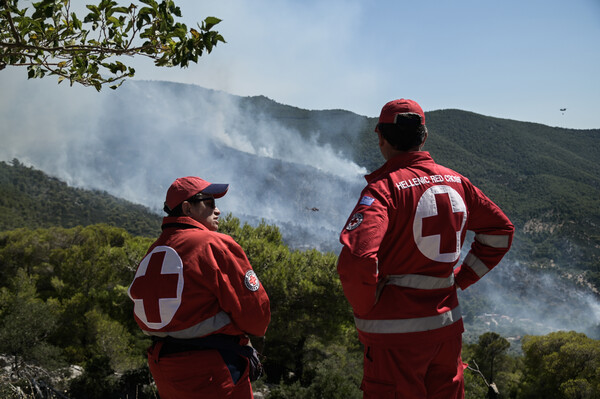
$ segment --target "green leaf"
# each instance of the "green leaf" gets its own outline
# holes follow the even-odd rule
[[[113,8],[113,10],[114,13],[119,13],[128,14],[129,12],[129,7],[117,7]]]
[[[206,31],[207,30],[209,30],[216,25],[222,21],[221,19],[214,17],[206,17],[204,21]]]
[[[108,17],[107,20],[108,23],[115,26],[115,27],[119,27],[123,25],[122,21],[121,21],[115,17],[111,16],[112,17]]]
[[[87,6],[85,7],[91,11],[95,14],[99,14],[100,12],[99,8],[97,6],[93,5],[85,5]]]
[[[158,6],[158,5],[155,0],[140,0],[140,2],[148,5],[154,8],[157,8]]]
[[[96,22],[100,19],[100,15],[98,11],[93,11],[85,16],[84,18],[84,22],[87,23],[92,22]]]
[[[110,89],[115,90],[119,87],[124,83],[124,80],[121,80],[121,81],[114,85],[112,85],[111,84]]]
[[[3,51],[0,65],[28,65],[28,78],[37,78],[54,73],[42,67],[44,59],[48,57],[60,61],[56,69],[68,69],[68,76],[63,76],[60,81],[68,78],[72,84],[77,83],[98,88],[98,84],[112,83],[118,81],[120,77],[133,76],[135,71],[121,62],[104,62],[111,57],[143,55],[152,58],[157,66],[178,66],[187,67],[190,61],[197,63],[205,48],[209,53],[219,41],[223,41],[217,32],[206,33],[222,20],[214,17],[206,17],[199,29],[188,29],[185,24],[176,21],[176,17],[181,17],[181,9],[171,0],[144,0],[126,7],[118,4],[118,0],[96,0],[96,4],[86,4],[83,19],[69,9],[73,0],[34,0],[32,12],[18,6],[19,0],[4,0],[8,11],[0,10],[0,23],[7,27],[8,12],[22,37],[14,38],[14,42],[36,47]],[[5,31],[9,39],[13,33]]]
[[[75,13],[71,13],[72,24],[73,24],[74,29],[80,30],[82,27],[82,22],[78,19],[76,14]]]

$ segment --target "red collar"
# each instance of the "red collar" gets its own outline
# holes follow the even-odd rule
[[[434,162],[428,151],[412,151],[410,152],[405,152],[398,155],[389,160],[383,165],[380,168],[365,176],[366,181],[369,183],[375,180],[382,175],[391,171],[403,168],[424,162]]]
[[[198,228],[202,230],[209,230],[204,225],[190,217],[186,216],[170,217],[163,217],[162,226],[163,229],[170,227],[174,225],[184,225],[181,227],[191,227]]]

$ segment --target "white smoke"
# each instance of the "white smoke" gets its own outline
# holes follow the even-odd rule
[[[338,251],[337,237],[357,199],[364,182],[361,175],[367,172],[319,138],[335,129],[343,129],[342,138],[352,141],[357,134],[351,126],[342,126],[317,118],[310,121],[312,128],[308,138],[272,119],[259,109],[242,108],[240,98],[187,85],[129,81],[116,91],[104,89],[100,94],[89,88],[59,86],[50,78],[28,81],[8,69],[0,74],[2,93],[0,97],[0,160],[9,161],[15,158],[77,187],[97,189],[148,207],[160,215],[166,190],[175,177],[198,175],[213,182],[230,184],[230,192],[217,203],[221,210],[254,224],[262,219],[279,226],[287,242],[295,247],[309,247]],[[478,333],[494,329],[504,335],[541,334],[560,329],[573,329],[589,333],[600,324],[600,304],[592,294],[552,274],[531,271],[527,266],[513,261],[504,262],[460,296],[464,309],[483,303],[484,312],[466,316],[469,328],[476,324]]]
[[[582,285],[570,274],[560,274],[560,267],[553,270],[532,268],[517,260],[520,256],[514,250],[492,270],[476,283],[463,291],[459,291],[459,296],[464,313],[467,335],[472,339],[488,331],[495,331],[503,336],[513,338],[518,342],[523,335],[543,335],[556,331],[566,331],[573,330],[585,333],[592,338],[600,339],[600,303],[597,296],[589,288]],[[470,246],[470,242],[463,247],[463,258]]]
[[[116,91],[105,90],[99,93],[89,88],[55,86],[51,79],[4,84],[2,99],[2,146],[0,160],[18,159],[64,181],[73,186],[101,190],[136,203],[141,203],[160,214],[166,190],[175,177],[198,175],[210,181],[230,183],[230,193],[218,202],[223,213],[231,213],[245,221],[257,222],[263,219],[271,223],[298,228],[302,233],[293,235],[292,244],[303,246],[316,242],[318,248],[333,250],[337,248],[337,236],[359,195],[365,170],[335,151],[330,145],[317,143],[322,132],[315,129],[307,140],[298,132],[271,119],[259,109],[242,109],[239,97],[188,85],[129,81]]]

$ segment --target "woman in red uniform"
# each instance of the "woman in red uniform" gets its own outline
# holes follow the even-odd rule
[[[249,359],[240,354],[249,343],[248,335],[264,336],[270,320],[270,307],[268,297],[242,249],[231,237],[217,232],[220,212],[214,200],[226,195],[228,184],[212,184],[197,177],[189,176],[175,180],[168,190],[164,208],[168,215],[163,219],[161,235],[152,245],[139,265],[128,294],[134,302],[134,317],[143,332],[151,336],[154,342],[148,351],[149,366],[162,399],[211,398],[251,399],[253,395],[249,377],[250,369]]]

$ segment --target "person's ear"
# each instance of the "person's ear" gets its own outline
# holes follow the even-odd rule
[[[426,141],[428,137],[428,133],[429,132],[425,131],[425,134],[422,142],[420,146],[419,147],[420,151],[422,149],[425,144]]]
[[[185,200],[182,204],[182,210],[184,215],[189,216],[190,216],[191,212],[191,206],[190,202],[186,201]]]
[[[377,131],[379,142],[379,147],[381,148],[384,144],[385,139],[384,138],[381,132]]]

